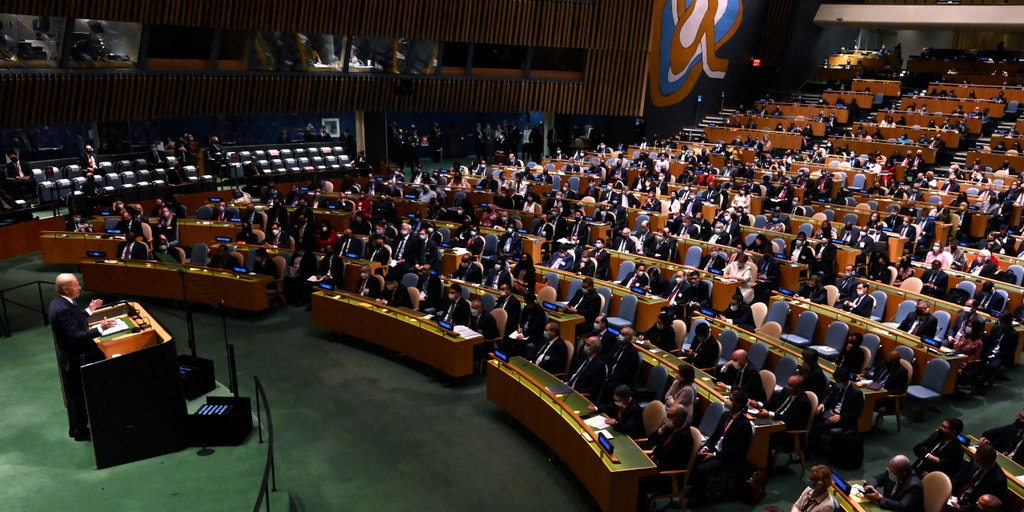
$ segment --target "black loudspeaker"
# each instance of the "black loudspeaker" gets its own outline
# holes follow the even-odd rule
[[[202,447],[213,446],[235,446],[241,444],[252,430],[253,424],[250,399],[246,397],[212,397],[207,397],[207,403],[195,413],[188,416],[186,420],[186,432],[189,445]]]
[[[178,361],[182,385],[186,399],[192,400],[201,396],[215,389],[216,385],[214,371],[213,361],[209,359],[199,358],[192,358],[190,355],[185,354],[178,356]]]

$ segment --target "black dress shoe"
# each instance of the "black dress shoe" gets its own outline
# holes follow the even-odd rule
[[[74,437],[75,441],[91,441],[92,439],[90,433],[85,433],[87,434],[78,435]]]

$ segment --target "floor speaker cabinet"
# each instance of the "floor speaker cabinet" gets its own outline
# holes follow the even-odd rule
[[[179,368],[181,372],[181,377],[182,385],[186,399],[191,400],[195,399],[215,389],[216,385],[214,370],[213,361],[209,359],[199,358],[194,358],[187,354],[183,354],[178,357]]]
[[[190,445],[202,447],[213,446],[235,446],[241,444],[252,430],[253,424],[250,397],[217,397],[209,396],[207,402],[197,412],[188,416],[186,423],[187,437]]]

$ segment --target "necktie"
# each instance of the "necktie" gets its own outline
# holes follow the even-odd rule
[[[547,352],[553,344],[554,340],[548,343],[540,353],[539,353],[534,361],[534,363],[539,365],[544,359]]]
[[[584,361],[570,379],[569,384],[571,387],[575,387],[577,381],[579,377],[589,364],[592,359],[588,358],[584,360]]]
[[[778,415],[784,414],[788,409],[794,400],[794,395],[790,395],[787,399],[782,405],[776,412],[775,414]]]
[[[122,256],[123,259],[129,259],[132,252],[132,250],[133,242],[129,242],[125,247],[124,252]]]
[[[619,245],[619,249],[617,249],[621,252],[625,252],[626,242],[627,239],[624,237],[623,236],[622,240]]]
[[[912,325],[910,330],[910,334],[916,334],[919,326],[921,322],[920,318],[916,319]]]
[[[395,259],[402,259],[402,258],[404,251],[406,240],[404,237],[400,242],[397,249]]]
[[[675,298],[681,290],[682,286],[681,283],[679,286],[678,284],[668,298],[668,301],[670,305],[675,303]]]
[[[446,320],[451,323],[453,320],[454,311],[456,307],[458,301],[454,301],[450,306],[448,312],[446,316]]]
[[[1024,441],[1024,429],[1019,429],[1015,441],[1016,441],[1012,446],[1006,453],[1007,457],[1013,459]]]
[[[960,488],[958,493],[955,495],[960,496],[961,501],[965,499],[967,494],[973,490],[973,489],[980,480],[985,471],[980,467],[972,476],[966,484]]]

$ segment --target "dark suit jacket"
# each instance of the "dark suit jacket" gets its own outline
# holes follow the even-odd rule
[[[918,458],[914,465],[915,471],[924,472],[940,471],[951,478],[955,476],[964,463],[964,452],[960,442],[955,439],[947,443],[943,441],[944,436],[938,432],[933,432],[929,437],[915,446],[913,451]],[[940,458],[939,462],[933,462],[924,458],[928,453]]]
[[[726,432],[725,427],[731,416],[727,413],[722,415],[713,433],[708,438],[704,446],[710,451],[716,454],[716,458],[723,463],[738,466],[745,461],[753,431],[751,424],[743,414],[739,415],[732,423]],[[715,451],[715,445],[724,437],[721,451]]]
[[[653,447],[651,458],[658,466],[659,470],[665,471],[670,470],[686,469],[693,447],[693,443],[698,441],[693,439],[691,435],[689,425],[678,427],[674,430],[656,431],[648,437],[648,445]]]
[[[882,362],[874,373],[876,382],[884,379],[883,386],[890,394],[901,394],[905,392],[909,383],[909,376],[906,369],[900,363],[899,367],[888,371],[884,377],[882,374],[885,362]]]
[[[100,336],[99,328],[90,329],[88,325],[88,317],[85,310],[62,297],[56,297],[51,301],[48,316],[57,347],[57,357],[60,368],[64,371],[76,371],[82,364],[102,360],[104,356],[92,339]]]
[[[922,338],[931,338],[936,334],[938,321],[933,315],[928,314],[922,321],[918,327],[916,334]],[[916,312],[907,316],[898,328],[901,330],[909,333],[917,316]]]
[[[979,468],[975,463],[964,465],[961,469],[952,479],[952,495],[959,498],[960,511],[967,512],[974,512],[978,510],[975,505],[978,498],[985,494],[991,494],[1003,500],[1007,492],[1007,482],[1005,474],[997,464],[984,474],[971,490],[962,495],[960,493],[964,486],[968,484],[972,477]]]
[[[18,175],[16,168],[13,162],[7,164],[5,169],[6,173],[6,177],[12,179],[16,179]],[[31,167],[28,163],[23,160],[20,160],[22,174],[31,179],[33,175]]]
[[[849,300],[856,297],[856,285],[859,280],[855,277],[852,276],[848,278],[844,277],[837,280],[836,285],[838,292],[837,299],[841,301]]]
[[[499,240],[497,250],[499,255],[503,255],[515,257],[517,258],[522,255],[522,239],[520,235],[516,233],[510,235],[506,233]],[[505,251],[506,242],[511,235],[512,240],[509,251]]]
[[[468,327],[477,332],[481,333],[486,340],[493,340],[501,338],[502,334],[498,330],[497,322],[493,316],[488,311],[484,310],[480,316],[475,317],[470,314],[468,323]]]
[[[584,317],[585,321],[585,325],[591,324],[601,311],[601,296],[594,290],[587,292],[580,288],[568,303],[568,305],[576,308],[578,314]]]
[[[522,308],[522,305],[516,297],[511,295],[506,298],[498,297],[496,303],[495,309],[503,309],[506,313],[507,319],[505,329],[505,334],[508,334],[515,330],[518,326],[520,313]]]
[[[896,481],[889,478],[888,471],[884,471],[868,480],[867,484],[872,485],[883,496],[879,504],[882,509],[904,511],[918,511],[923,510],[923,488],[920,478],[912,472],[896,489]]]
[[[859,316],[866,318],[870,317],[872,311],[875,305],[875,299],[870,294],[866,294],[862,297],[855,296],[848,300],[857,304],[850,307],[849,311]],[[858,298],[860,299],[858,304]]]
[[[699,340],[695,337],[689,348],[694,351],[694,355],[690,360],[691,364],[697,368],[712,368],[717,364],[719,356],[718,351],[718,344],[714,336],[709,335],[707,339],[703,341]]]
[[[649,277],[646,273],[642,272],[634,271],[625,277],[619,284],[622,286],[626,286],[629,282],[635,278],[635,281],[633,282],[633,286],[642,288],[648,285],[650,281]]]
[[[739,388],[744,390],[748,395],[749,398],[759,402],[764,402],[766,399],[765,391],[757,368],[752,364],[748,364],[741,370],[737,370],[730,365],[725,370],[719,369],[718,380],[726,384],[735,388],[739,382]]]
[[[805,283],[799,289],[796,294],[798,296],[803,297],[814,303],[820,304],[824,305],[827,301],[827,293],[824,287],[819,285],[817,288],[813,289]]]
[[[807,422],[812,412],[810,400],[802,390],[793,400],[793,402],[781,414],[777,412],[785,403],[790,396],[788,392],[782,393],[774,397],[765,404],[765,409],[777,413],[774,419],[784,422],[787,430],[804,430],[807,426]]]
[[[834,428],[848,429],[852,429],[856,428],[858,419],[863,409],[864,401],[863,393],[855,386],[851,384],[846,387],[845,393],[845,397],[843,397],[839,414],[841,418],[840,421],[833,425]],[[827,417],[832,414],[832,411],[840,399],[840,395],[835,390],[835,384],[833,384],[824,401],[820,402],[824,407],[823,415]]]
[[[366,290],[365,295],[369,297],[378,297],[380,294],[381,287],[380,283],[376,277],[371,275],[366,279],[359,279],[354,290],[354,293],[359,293],[365,285]]]
[[[943,269],[935,270],[930,268],[925,270],[921,277],[921,281],[925,285],[933,282],[935,287],[934,290],[927,286],[922,286],[922,293],[929,296],[940,297],[944,296],[948,288],[948,275]],[[934,283],[932,280],[934,275]]]
[[[408,290],[407,288],[398,283],[394,291],[388,290],[385,286],[381,291],[378,297],[380,299],[386,300],[389,306],[411,308],[412,305]]]
[[[133,241],[134,244],[131,249],[129,259],[134,260],[146,260],[149,258],[147,245],[143,243]],[[118,244],[116,258],[122,258],[126,246],[129,242],[125,241]]]
[[[522,328],[524,336],[528,342],[533,342],[539,344],[544,343],[542,338],[545,325],[545,314],[542,307],[536,303],[533,308],[522,307],[519,316],[519,320],[516,328]]]
[[[620,348],[616,341],[611,343],[613,347],[608,354],[604,356],[608,369],[608,373],[605,385],[607,393],[602,399],[609,400],[612,398],[611,392],[619,385],[624,384],[631,386],[636,384],[635,379],[639,362],[638,352],[631,342]]]
[[[469,302],[458,296],[454,306],[454,310],[451,311],[451,316],[450,320],[448,317],[452,304],[451,302],[446,302],[443,310],[439,308],[437,313],[439,317],[448,321],[456,325],[468,325],[471,315]]]
[[[722,313],[723,316],[732,321],[732,323],[738,327],[752,331],[756,330],[756,329],[751,307],[746,304],[741,302],[738,306],[738,310],[734,311],[730,308],[725,309]]]
[[[567,375],[566,382],[573,387],[574,390],[582,394],[588,394],[595,400],[601,390],[606,377],[606,365],[600,355],[596,355],[591,358],[587,358],[582,352],[574,361]],[[586,366],[581,369],[585,362]]]
[[[602,405],[599,409],[600,412],[608,416],[617,420],[617,423],[612,427],[615,431],[626,435],[635,439],[647,437],[643,422],[643,411],[640,407],[638,401],[634,399],[624,408],[620,408],[613,403]]]
[[[1004,426],[992,428],[983,432],[982,436],[998,451],[1005,454],[1014,447],[1015,442],[1020,429],[1015,423]],[[1014,457],[1014,461],[1020,464],[1024,461],[1024,449],[1018,449]]]
[[[550,374],[559,374],[565,371],[566,367],[568,352],[565,342],[561,337],[556,337],[550,342],[552,346],[545,351],[546,343],[538,344],[537,352],[532,361]],[[540,353],[544,353],[542,357]]]

